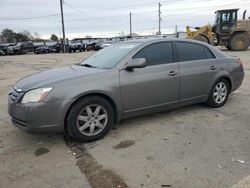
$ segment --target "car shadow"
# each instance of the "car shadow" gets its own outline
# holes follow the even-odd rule
[[[200,104],[196,104],[182,107],[164,111],[153,113],[147,114],[129,118],[120,121],[119,124],[116,124],[114,129],[121,129],[125,127],[129,127],[132,123],[134,127],[135,126],[143,126],[143,122],[145,121],[145,118],[154,122],[156,122],[163,118],[163,117],[165,118],[169,116],[169,117],[173,114],[183,115],[187,115],[195,110],[199,109],[208,108],[205,104],[201,103]]]

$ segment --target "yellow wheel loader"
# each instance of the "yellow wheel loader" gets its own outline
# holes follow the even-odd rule
[[[229,9],[225,10],[220,10],[216,11],[216,17],[215,22],[212,27],[210,24],[202,27],[195,27],[193,32],[189,26],[186,27],[187,39],[193,39],[205,42],[213,45],[224,46],[233,51],[242,51],[247,50],[250,44],[250,17],[245,20],[246,10],[244,11],[242,20],[238,19],[238,9]]]

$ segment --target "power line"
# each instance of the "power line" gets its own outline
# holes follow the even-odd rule
[[[195,10],[197,9],[210,10],[214,8],[218,8],[233,5],[247,5],[250,3],[243,4],[245,3],[241,3],[247,0],[242,0],[237,2],[219,6],[218,5],[214,6],[206,7],[198,7],[192,8],[194,7],[187,8],[169,9],[163,9],[160,11],[165,12],[173,12],[177,10]],[[117,17],[118,16],[124,16],[128,14],[119,14],[107,16],[103,16],[99,17],[93,16],[84,12],[83,11],[72,6],[71,4],[64,2],[64,4],[73,9],[77,12],[82,14],[91,18],[98,19],[110,18],[112,19]],[[58,14],[52,14],[40,16],[29,17],[11,18],[0,18],[1,21],[9,21],[14,20],[12,21],[19,20],[25,20],[40,19],[44,18],[55,17],[60,15],[60,13],[56,13]],[[153,11],[152,10],[148,11],[143,11],[139,13],[132,13],[135,15],[146,15],[143,13],[154,13],[157,11]],[[98,10],[109,10],[113,9],[113,10],[121,8],[122,7],[115,7],[117,8],[103,9],[95,9]],[[152,1],[151,3],[147,3],[135,4],[138,5],[143,5],[152,4]],[[64,14],[71,14],[76,12],[68,12]],[[163,2],[175,2],[173,1],[160,1]],[[122,6],[125,7],[129,7],[133,5],[128,5],[130,6]],[[182,13],[184,14],[177,14],[180,15],[184,15],[187,13]],[[89,12],[91,10],[86,10],[86,12]],[[81,20],[85,20],[85,19],[79,19],[79,21]],[[184,0],[182,1],[186,1],[188,0]],[[107,21],[111,21],[109,20],[107,19]],[[179,3],[178,1],[177,5]],[[201,11],[203,10],[198,10]],[[86,18],[87,21],[88,19]],[[198,0],[194,0],[196,1]],[[188,2],[190,2],[189,0]]]
[[[38,19],[52,17],[54,17],[60,15],[58,12],[57,14],[53,14],[41,16],[29,17],[14,18],[0,18],[0,20],[7,20],[5,21],[14,20],[23,20]]]
[[[64,1],[65,6],[66,5],[77,12],[89,17],[94,18],[95,18],[97,17],[87,14],[84,12],[72,6],[71,4],[67,3]]]
[[[133,4],[122,6],[115,7],[109,8],[96,9],[84,10],[84,12],[93,12],[98,11],[113,10],[118,10],[127,8],[131,8],[132,6],[132,8],[140,6],[141,7],[145,5],[147,6],[148,5],[154,5],[160,1],[158,0],[159,1],[154,1],[146,3],[141,3]],[[163,3],[175,3],[178,1],[174,0],[163,0],[159,2]],[[187,3],[199,1],[200,0],[192,0],[194,1],[186,0],[179,0],[177,4],[181,2],[184,3],[186,2]]]
[[[164,16],[173,17],[187,15],[195,15],[200,13],[204,11],[212,10],[216,8],[226,8],[226,7],[239,5],[240,6],[249,5],[248,1],[244,0],[239,1],[232,3],[222,5],[218,6],[218,5],[214,6],[204,7],[191,7],[187,8],[185,7],[181,7],[177,9],[172,8],[172,5],[176,5],[181,3],[179,2],[185,3],[196,2],[197,0],[194,1],[190,0],[183,0],[179,1],[170,0],[166,1],[161,1],[162,8],[160,11],[161,12],[158,16],[160,18]],[[64,14],[73,14],[77,12],[82,14],[83,15],[88,18],[85,18],[76,20],[72,20],[72,22],[85,21],[90,21],[94,19],[99,20],[110,22],[112,22],[116,25],[120,25],[122,23],[120,18],[117,17],[127,17],[127,13],[122,14],[118,14],[106,16],[95,16],[97,14],[92,15],[85,12],[90,12],[110,10],[125,10],[121,12],[123,12],[130,7],[134,8],[139,6],[141,7],[156,4],[155,0],[154,2],[142,3],[138,3],[138,4],[115,7],[104,9],[96,9],[88,10],[84,11],[77,8],[76,8],[67,2],[63,3],[66,5],[75,11],[76,12],[68,12]],[[42,21],[41,19],[45,18],[49,18],[53,17],[58,18],[60,14],[58,13],[56,14],[52,14],[40,16],[28,17],[22,17],[18,18],[14,17],[10,18],[0,18],[1,21],[16,21],[20,20],[35,21],[35,22]],[[148,21],[148,18],[153,18],[151,15],[154,14],[156,20],[157,18],[157,14],[157,10],[152,11],[152,10],[147,11],[147,10],[143,11],[138,12],[140,13],[133,12],[133,24],[138,16],[139,18],[141,14],[142,15],[149,15],[147,16],[143,16],[143,18],[146,22],[146,24],[153,23],[156,25],[157,20],[151,22]],[[191,11],[193,12],[189,12],[172,15],[168,13],[170,13],[178,10],[186,10]],[[176,19],[167,19],[167,22],[165,20],[164,23],[170,22],[173,21],[179,21]],[[159,24],[159,30],[160,32],[162,19],[158,20]],[[168,2],[171,5],[167,7],[167,10],[165,6]],[[143,23],[136,23],[135,26],[141,24],[145,24],[145,22]],[[99,24],[93,27],[100,28]],[[92,25],[90,25],[86,28],[92,28]],[[127,28],[127,25],[124,24],[123,26]],[[112,13],[110,14],[115,13],[112,11],[108,11]],[[116,23],[116,19],[120,19]],[[146,14],[148,13],[153,13],[151,14]],[[106,26],[111,26],[107,24]],[[159,9],[158,12],[159,13]],[[103,11],[102,14],[103,15]]]

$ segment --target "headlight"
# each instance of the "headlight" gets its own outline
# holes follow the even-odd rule
[[[25,94],[22,99],[21,103],[37,102],[41,102],[48,94],[52,89],[52,87],[48,87],[50,88],[40,88],[31,90],[26,93]]]

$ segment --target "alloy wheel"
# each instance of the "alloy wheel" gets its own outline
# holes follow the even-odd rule
[[[225,83],[223,82],[218,82],[215,87],[213,92],[213,96],[216,103],[220,104],[224,102],[227,96],[227,87]]]
[[[94,105],[89,105],[83,108],[80,112],[77,117],[77,127],[81,134],[85,135],[86,136],[94,136],[98,134],[103,131],[103,130],[106,126],[108,121],[108,114],[105,108],[100,105],[96,105],[92,104]]]

